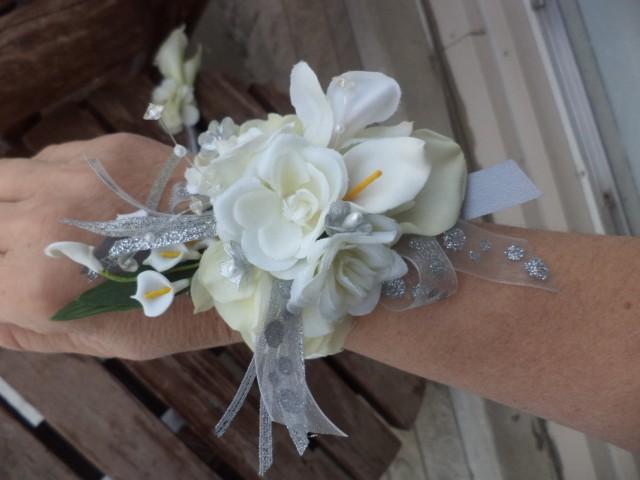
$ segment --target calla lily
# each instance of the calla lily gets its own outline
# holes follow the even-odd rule
[[[200,258],[200,254],[195,250],[189,248],[183,244],[170,246],[156,249],[153,249],[147,258],[142,263],[146,265],[149,265],[157,271],[162,272],[170,269],[182,262],[186,260],[194,260]]]
[[[44,252],[47,256],[57,258],[66,257],[94,272],[99,273],[103,271],[103,267],[99,260],[95,257],[94,253],[95,247],[78,242],[64,241],[62,242],[56,242],[49,245],[45,248]]]
[[[417,130],[412,135],[424,141],[425,154],[431,165],[431,170],[426,184],[410,205],[401,212],[395,215],[391,214],[400,225],[402,234],[416,234],[428,236],[435,236],[452,227],[458,219],[465,194],[467,174],[466,163],[462,150],[452,139],[428,130]],[[375,183],[369,188],[374,189]]]
[[[142,305],[144,314],[149,317],[156,317],[161,315],[169,308],[173,301],[176,293],[189,286],[189,279],[184,279],[174,282],[170,282],[164,275],[152,270],[148,270],[141,273],[137,276],[137,287],[136,294],[131,297],[136,300]]]
[[[348,171],[349,187],[348,191],[352,191],[361,182],[374,172],[379,171],[381,176],[374,181],[361,192],[348,199],[369,213],[384,213],[414,199],[427,183],[431,169],[430,162],[424,151],[425,142],[417,138],[404,137],[374,139],[368,140],[357,145],[346,152],[344,156],[344,161]]]
[[[395,112],[399,104],[401,93],[400,88],[395,80],[379,72],[350,71],[334,78],[331,82],[325,95],[313,70],[303,61],[294,66],[291,73],[290,96],[297,115],[304,125],[304,136],[315,145],[339,148],[348,140],[369,125],[385,121]]]

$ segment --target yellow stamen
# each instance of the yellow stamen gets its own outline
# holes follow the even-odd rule
[[[157,298],[171,292],[173,290],[169,287],[164,287],[156,290],[150,291],[144,294],[144,298],[149,300]]]
[[[381,177],[383,172],[380,170],[375,170],[374,172],[359,183],[344,196],[343,200],[348,201],[352,200],[363,191],[371,184],[376,180]]]
[[[164,258],[169,258],[171,259],[179,257],[181,254],[181,252],[177,251],[171,251],[167,250],[169,251],[163,251],[159,252],[159,255]]]

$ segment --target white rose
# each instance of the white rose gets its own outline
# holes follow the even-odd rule
[[[370,227],[361,232],[362,222],[356,231],[335,234],[317,241],[310,250],[303,267],[298,270],[291,289],[290,308],[303,309],[303,316],[305,335],[311,337],[329,334],[340,324],[347,315],[359,316],[368,314],[376,307],[380,297],[382,282],[404,276],[407,272],[407,266],[400,256],[388,246],[398,239],[399,228],[395,221],[381,215],[366,215],[363,224]]]
[[[324,231],[324,219],[330,205],[345,195],[347,187],[347,173],[341,155],[334,150],[311,145],[302,137],[289,134],[278,134],[266,149],[256,159],[251,175],[241,178],[214,200],[218,236],[225,241],[238,241],[249,262],[279,278],[291,278],[292,274],[290,270],[298,261],[306,256],[306,250]]]
[[[202,256],[199,268],[192,279],[191,294],[196,314],[215,307],[218,313],[231,328],[239,332],[247,345],[253,350],[264,321],[271,292],[272,276],[253,267],[238,285],[231,279],[223,275],[225,264],[232,260],[222,241],[214,240]],[[351,328],[351,322],[347,318],[330,334],[321,337],[305,338],[305,358],[315,358],[338,353],[343,347],[345,339]]]

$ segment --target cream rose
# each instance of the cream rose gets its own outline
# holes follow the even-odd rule
[[[249,262],[279,278],[290,279],[294,274],[291,269],[304,257],[309,246],[323,233],[325,216],[331,204],[345,195],[347,187],[347,172],[340,154],[333,150],[309,144],[304,138],[289,134],[278,134],[266,149],[256,159],[250,174],[238,180],[214,201],[218,236],[224,241],[238,241]]]
[[[323,336],[330,333],[349,315],[357,316],[369,314],[376,306],[380,297],[382,282],[402,277],[407,273],[407,266],[400,256],[388,246],[398,239],[399,228],[395,221],[382,215],[365,215],[352,232],[338,233],[316,241],[309,251],[303,267],[299,269],[292,285],[289,306],[293,309],[302,309],[305,335],[309,337]]]

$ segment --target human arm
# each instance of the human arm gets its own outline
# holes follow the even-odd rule
[[[573,427],[608,440],[628,449],[640,452],[640,239],[628,237],[594,236],[539,231],[484,225],[497,232],[525,238],[550,267],[559,289],[558,293],[493,283],[463,274],[459,274],[459,290],[454,296],[431,305],[397,314],[380,307],[370,317],[360,318],[347,340],[348,349],[429,379],[468,390],[499,402]]]

